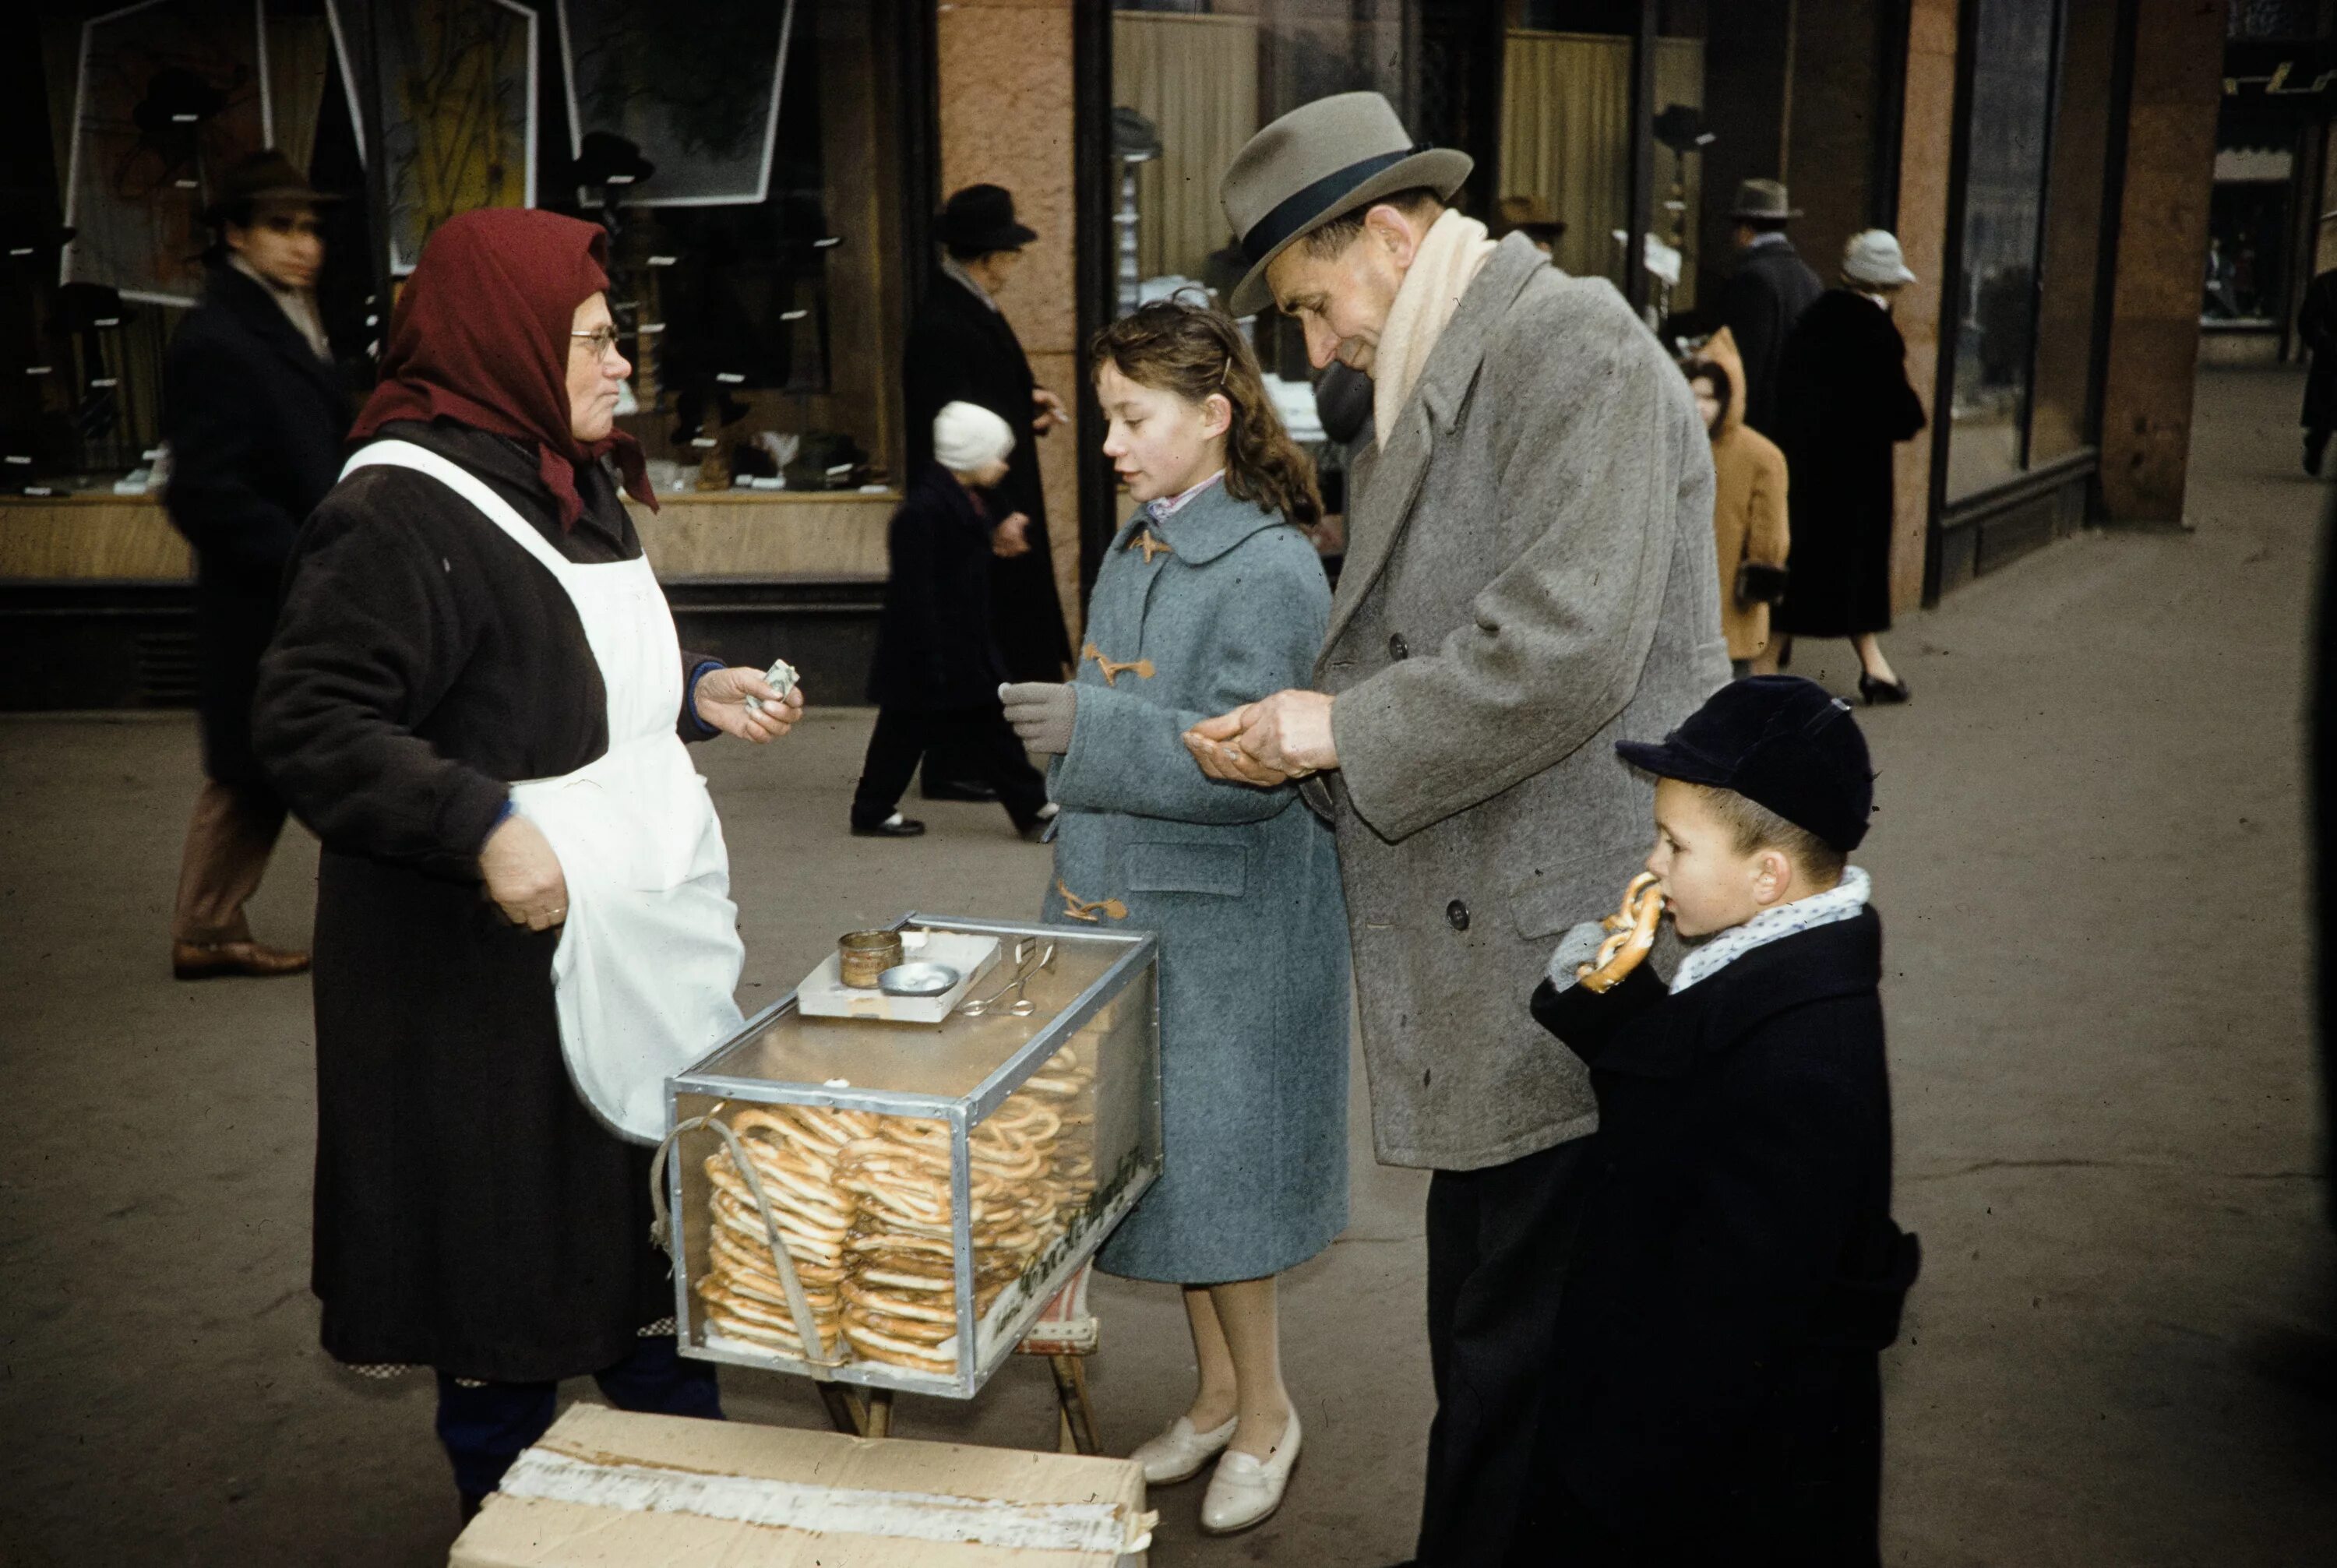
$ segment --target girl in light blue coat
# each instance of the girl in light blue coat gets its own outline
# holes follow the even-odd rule
[[[1191,1407],[1135,1454],[1155,1485],[1190,1478],[1223,1450],[1202,1509],[1203,1528],[1220,1534],[1254,1526],[1277,1507],[1300,1443],[1300,1425],[1279,1375],[1275,1276],[1326,1248],[1347,1220],[1348,943],[1332,833],[1289,786],[1266,791],[1202,775],[1179,738],[1193,722],[1308,681],[1328,620],[1330,593],[1314,545],[1300,529],[1321,513],[1309,464],[1281,427],[1250,348],[1233,322],[1215,311],[1164,301],[1107,327],[1090,350],[1109,429],[1104,448],[1139,508],[1111,544],[1097,577],[1076,681],[1004,687],[1008,715],[1032,750],[1055,753],[1050,792],[1061,809],[1045,919],[1066,926],[1150,929],[1160,938],[1164,1174],[1098,1256],[1109,1272],[1183,1286],[1201,1380]]]

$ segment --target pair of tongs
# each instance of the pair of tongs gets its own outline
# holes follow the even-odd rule
[[[1039,953],[1035,963],[1030,962],[1034,939],[1025,938],[1017,943],[1014,956],[1014,975],[1008,984],[988,996],[969,1000],[958,1009],[963,1015],[980,1017],[988,1014],[1008,992],[1017,993],[1017,999],[1002,1010],[1011,1016],[1028,1017],[1036,1012],[1036,1004],[1027,997],[1027,985],[1034,975],[1051,965],[1056,951],[1055,945],[1050,941]]]
[[[1621,982],[1642,962],[1652,947],[1663,908],[1663,896],[1655,874],[1642,872],[1628,885],[1619,911],[1602,921],[1602,928],[1609,933],[1593,959],[1577,966],[1578,985],[1594,993],[1604,993]]]

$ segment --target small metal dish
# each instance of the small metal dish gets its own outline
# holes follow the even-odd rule
[[[933,997],[944,995],[955,986],[961,979],[960,972],[949,965],[925,961],[915,961],[897,965],[883,972],[878,978],[878,987],[885,995],[905,997]]]

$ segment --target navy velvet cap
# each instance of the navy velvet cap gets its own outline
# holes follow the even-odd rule
[[[1659,777],[1724,789],[1744,796],[1847,854],[1865,837],[1872,807],[1873,774],[1866,744],[1848,704],[1812,681],[1794,676],[1769,675],[1739,680],[1721,688],[1661,743],[1618,742],[1615,750],[1623,760]]]

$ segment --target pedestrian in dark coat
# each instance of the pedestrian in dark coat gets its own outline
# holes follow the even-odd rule
[[[1877,1563],[1882,1418],[1877,1352],[1892,1341],[1919,1251],[1891,1220],[1891,1118],[1879,983],[1882,938],[1865,874],[1843,859],[1864,831],[1872,772],[1847,707],[1808,681],[1768,675],[1727,689],[1660,745],[1619,745],[1625,758],[1657,773],[1658,846],[1647,863],[1682,936],[1702,938],[1668,986],[1644,965],[1615,983],[1595,957],[1605,931],[1592,924],[1569,934],[1531,1003],[1535,1017],[1589,1065],[1601,1120],[1589,1149],[1593,1176],[1555,1326],[1556,1354],[1535,1449],[1530,1504],[1508,1561],[1519,1568],[1558,1561],[1617,1568],[1743,1563],[1771,1568],[1868,1568]]]
[[[570,590],[518,539],[438,477],[388,465],[353,468],[318,507],[298,541],[280,627],[261,665],[254,737],[272,779],[320,840],[315,995],[318,1083],[313,1289],[323,1303],[322,1344],[337,1360],[359,1367],[433,1367],[440,1377],[439,1427],[462,1492],[474,1501],[551,1419],[556,1381],[592,1372],[621,1404],[678,1414],[718,1414],[710,1367],[673,1359],[670,1261],[650,1242],[649,1150],[622,1141],[589,1110],[570,1077],[552,971],[567,909],[562,867],[513,799],[513,783],[568,776],[610,753],[609,682]],[[360,439],[409,443],[478,482],[566,563],[619,573],[643,554],[618,487],[651,505],[638,449],[609,422],[625,372],[607,316],[601,229],[540,211],[489,210],[459,215],[435,231],[401,299],[377,389],[357,426]],[[801,710],[752,671],[678,652],[672,721],[682,738],[771,739]]]
[[[1330,590],[1303,524],[1321,511],[1305,460],[1283,430],[1245,335],[1220,311],[1163,300],[1109,326],[1090,349],[1108,426],[1103,447],[1140,506],[1112,540],[1098,574],[1076,682],[1012,685],[1007,710],[1034,750],[1056,755],[1049,780],[1062,812],[1044,919],[1061,927],[1149,929],[1159,936],[1163,1174],[1097,1256],[1109,1272],[1182,1286],[1200,1377],[1193,1402],[1133,1455],[1153,1485],[1190,1478],[1222,1452],[1200,1512],[1204,1529],[1221,1534],[1258,1524],[1279,1504],[1303,1436],[1280,1372],[1276,1275],[1323,1250],[1345,1224],[1348,968],[1335,837],[1290,786],[1264,790],[1210,779],[1190,764],[1178,736],[1199,717],[1278,690],[1308,671],[1329,615]]]
[[[1843,287],[1829,291],[1805,313],[1787,345],[1779,379],[1786,420],[1780,442],[1786,455],[1793,493],[1793,528],[1785,598],[1775,616],[1781,662],[1795,635],[1852,639],[1863,664],[1858,690],[1868,702],[1905,702],[1912,692],[1889,664],[1877,636],[1891,626],[1891,566],[1896,499],[1893,447],[1926,427],[1925,408],[1906,376],[1904,342],[1890,316],[1892,299],[1915,276],[1905,268],[1896,240],[1881,230],[1854,235],[1846,252]]]
[[[1802,214],[1790,207],[1786,188],[1775,181],[1749,180],[1742,183],[1734,212],[1740,259],[1721,293],[1720,321],[1730,330],[1743,361],[1745,377],[1745,425],[1759,434],[1776,440],[1780,430],[1779,377],[1785,344],[1798,318],[1825,290],[1822,279],[1798,255],[1785,231],[1788,222]]]
[[[1018,543],[1022,528],[1002,529],[986,512],[982,488],[1002,475],[1015,437],[1002,418],[972,404],[953,403],[942,409],[933,446],[941,456],[913,475],[907,497],[892,520],[888,534],[889,573],[867,695],[879,710],[851,810],[851,831],[860,837],[904,838],[922,835],[925,826],[895,809],[922,755],[934,749],[956,760],[959,780],[978,780],[997,797],[1020,831],[1035,838],[1049,813],[1044,783],[1004,720],[998,692],[1008,675],[992,631],[988,569],[1009,534]]]
[[[1017,437],[1005,476],[991,492],[988,504],[998,518],[1026,517],[1029,552],[992,564],[993,624],[1011,678],[1019,681],[1061,681],[1071,654],[1057,585],[1037,447],[1025,435],[1044,436],[1066,416],[1060,399],[1038,387],[1018,338],[995,299],[1035,233],[1015,220],[1011,194],[995,185],[976,185],[952,195],[941,220],[943,250],[908,328],[903,361],[909,470],[913,475],[933,459],[932,430],[942,407],[959,400],[987,408],[1005,420]]]
[[[2304,433],[2304,466],[2307,473],[2319,476],[2332,432],[2337,429],[2337,268],[2319,274],[2309,283],[2298,317],[2298,336],[2313,357],[2300,418]]]
[[[254,942],[243,907],[258,887],[286,815],[252,751],[249,715],[259,661],[275,627],[282,577],[297,530],[335,481],[350,416],[347,394],[318,319],[313,286],[324,258],[316,207],[323,199],[281,155],[261,152],[229,171],[215,217],[225,236],[221,259],[210,269],[201,302],[175,334],[164,363],[163,423],[172,466],[165,498],[169,518],[194,547],[197,681],[205,777],[185,841],[172,931],[174,973],[181,978],[297,973],[308,958]]]

